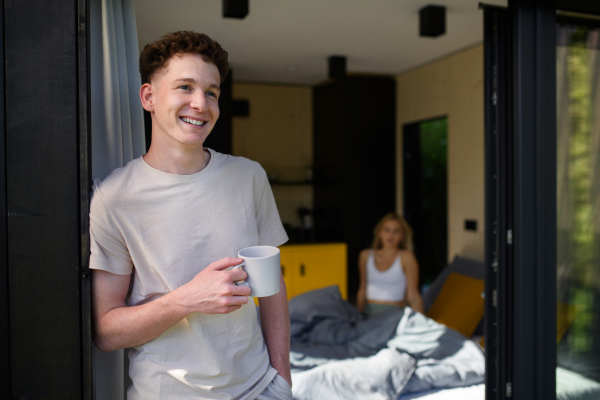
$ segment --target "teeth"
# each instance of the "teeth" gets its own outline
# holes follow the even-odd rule
[[[199,121],[188,118],[182,118],[183,121],[189,123],[199,126],[201,126],[206,122],[204,121]]]

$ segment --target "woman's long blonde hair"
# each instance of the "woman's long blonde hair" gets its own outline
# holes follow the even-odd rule
[[[385,223],[392,220],[397,222],[400,224],[403,234],[403,238],[398,245],[398,249],[408,250],[413,252],[413,242],[412,238],[413,234],[413,230],[405,219],[400,215],[394,212],[392,212],[383,216],[379,222],[376,225],[373,231],[374,237],[372,248],[376,250],[382,248],[382,241],[379,235],[379,233]]]

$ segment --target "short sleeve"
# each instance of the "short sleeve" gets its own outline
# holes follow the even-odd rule
[[[288,237],[283,227],[277,208],[270,185],[269,185],[266,172],[260,167],[260,177],[258,187],[258,199],[256,203],[256,217],[259,240],[259,245],[278,246],[288,241]]]
[[[133,269],[133,265],[130,254],[124,241],[122,236],[115,227],[111,217],[102,199],[100,190],[98,186],[99,181],[95,181],[94,183],[90,205],[90,260],[89,265],[90,269],[96,269],[103,270],[118,275],[130,275]]]

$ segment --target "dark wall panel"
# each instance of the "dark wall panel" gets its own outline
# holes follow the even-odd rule
[[[6,133],[7,196],[8,220],[8,263],[10,316],[11,398],[78,399],[82,397],[81,353],[80,238],[78,102],[78,2],[73,0],[37,1],[5,1]]]
[[[315,234],[317,241],[340,241],[348,243],[348,293],[350,301],[354,301],[359,283],[357,259],[359,252],[371,245],[373,227],[383,215],[395,210],[395,85],[394,79],[381,77],[350,77],[317,86],[313,91],[314,205]]]

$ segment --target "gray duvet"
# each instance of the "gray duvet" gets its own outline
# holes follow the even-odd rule
[[[352,305],[342,300],[336,285],[294,297],[289,303],[291,326],[291,347],[290,360],[292,368],[293,392],[295,400],[398,399],[401,395],[439,388],[451,388],[484,382],[484,353],[480,347],[457,332],[441,325],[408,307],[403,310],[393,311],[365,319]]]

